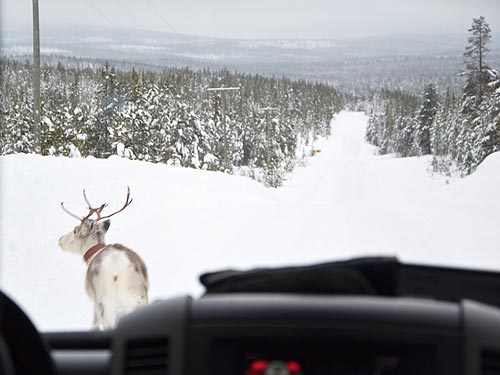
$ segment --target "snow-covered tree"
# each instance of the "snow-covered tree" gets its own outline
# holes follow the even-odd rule
[[[484,157],[494,152],[500,151],[500,74],[495,70],[490,70],[490,76],[489,91],[490,93],[481,106],[481,112],[483,115],[483,121],[485,125],[485,137],[483,145],[483,151]]]
[[[416,145],[418,148],[419,155],[431,154],[431,132],[437,112],[438,104],[438,96],[434,84],[430,84],[426,86],[423,95],[422,104],[419,113],[419,123],[416,132]]]
[[[449,174],[457,171],[464,176],[472,173],[487,155],[500,150],[500,78],[498,73],[489,67],[487,61],[488,43],[491,38],[491,30],[483,17],[473,19],[472,26],[469,30],[470,34],[464,55],[466,70],[461,74],[465,79],[460,101],[449,87],[443,100],[439,99],[438,91],[434,85],[427,85],[418,111],[414,111],[414,102],[409,97],[395,91],[382,90],[373,96],[370,106],[371,115],[366,135],[368,141],[379,147],[380,153],[396,152],[401,156],[423,155],[433,153],[433,170]]]
[[[109,65],[91,64],[84,67],[70,67],[56,63],[42,66],[43,83],[42,88],[42,150],[44,154],[105,157],[115,154],[125,157],[190,167],[232,172],[240,167],[254,170],[250,175],[262,177],[274,186],[281,182],[285,173],[293,167],[297,158],[296,151],[306,144],[310,147],[316,137],[329,135],[331,117],[343,107],[342,97],[331,86],[303,81],[295,81],[285,78],[272,78],[221,71],[173,69],[160,72],[128,70],[119,70]],[[32,152],[33,126],[31,95],[31,65],[9,60],[0,60],[4,73],[0,85],[0,104],[1,118],[0,145],[2,154],[16,152]],[[223,117],[220,96],[207,93],[206,88],[214,86],[239,86],[242,90],[227,97]],[[258,112],[265,107],[274,107],[272,112]],[[227,145],[227,166],[224,160],[226,141]],[[225,119],[226,131],[222,125]]]
[[[97,99],[94,103],[97,107],[94,122],[88,133],[88,142],[93,146],[92,154],[100,158],[109,156],[113,153],[112,146],[112,139],[114,132],[114,127],[116,123],[116,116],[119,109],[124,103],[121,93],[119,91],[119,83],[116,76],[115,69],[106,62],[105,66],[102,68],[97,90]]]
[[[491,38],[491,29],[483,16],[473,19],[471,28],[468,30],[470,34],[464,55],[466,70],[464,73],[466,77],[466,85],[464,88],[464,94],[469,97],[475,97],[478,99],[473,103],[478,105],[488,90],[488,85],[490,81],[490,77],[488,73],[489,67],[486,61],[486,55],[489,50],[487,46]]]
[[[464,56],[465,58],[466,70],[464,73],[466,79],[460,112],[461,116],[461,120],[458,125],[461,129],[459,134],[460,140],[460,153],[457,159],[459,167],[465,175],[474,171],[488,153],[487,146],[488,138],[487,134],[488,130],[488,117],[484,110],[484,102],[491,94],[491,78],[490,69],[486,61],[487,54],[488,50],[487,45],[491,38],[491,31],[489,26],[483,17],[478,18],[474,18],[471,28],[469,29],[470,35]]]

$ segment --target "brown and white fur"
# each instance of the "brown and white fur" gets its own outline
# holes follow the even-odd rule
[[[148,276],[146,266],[140,257],[133,251],[119,244],[105,245],[105,235],[110,225],[109,220],[103,221],[85,219],[70,232],[59,239],[59,244],[62,249],[82,256],[88,265],[85,284],[86,290],[94,305],[94,314],[93,329],[113,329],[120,317],[140,306],[148,303]]]

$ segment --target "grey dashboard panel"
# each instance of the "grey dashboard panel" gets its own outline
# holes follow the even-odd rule
[[[417,373],[412,365],[428,374],[460,374],[475,375],[500,373],[500,310],[480,303],[466,300],[459,303],[403,297],[345,296],[318,296],[286,294],[241,294],[211,295],[196,299],[185,296],[151,304],[124,317],[116,330],[105,333],[76,334],[72,340],[69,334],[47,336],[58,348],[53,354],[61,374],[83,374],[82,369],[87,369],[88,374],[136,375],[141,374],[209,375],[250,374],[245,368],[251,361],[274,358],[293,358],[305,366],[310,366],[313,362],[331,366],[352,366],[356,363],[390,363],[396,359],[404,366],[385,373]],[[371,373],[367,368],[356,368],[357,372]],[[310,369],[306,375],[318,373]],[[69,345],[72,341],[80,344]],[[84,348],[78,352],[77,346]]]

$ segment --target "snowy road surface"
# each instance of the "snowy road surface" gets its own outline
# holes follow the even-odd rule
[[[444,176],[431,176],[428,171],[430,157],[397,159],[390,156],[376,156],[374,147],[363,142],[367,119],[362,113],[343,112],[334,120],[331,139],[318,141],[313,147],[322,151],[309,160],[308,166],[296,168],[283,188],[269,189],[247,178],[121,159],[106,160],[57,158],[28,155],[11,155],[0,158],[1,176],[0,237],[0,286],[17,300],[42,330],[85,329],[90,326],[92,306],[83,289],[85,265],[76,255],[63,253],[57,246],[57,238],[71,229],[78,223],[59,209],[61,200],[73,211],[86,213],[81,189],[86,188],[90,199],[97,204],[108,202],[111,207],[120,207],[125,198],[126,186],[130,185],[134,202],[126,211],[113,217],[107,242],[121,242],[141,254],[149,268],[152,300],[187,293],[197,295],[203,291],[196,278],[205,271],[227,268],[241,268],[314,263],[365,255],[398,255],[403,261],[500,270],[500,201],[496,198],[500,189],[500,154],[491,155],[473,175],[464,179],[451,179],[448,185]]]

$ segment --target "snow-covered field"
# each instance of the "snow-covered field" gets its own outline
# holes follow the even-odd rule
[[[82,192],[85,187],[90,200],[96,205],[108,201],[111,210],[122,206],[129,184],[134,201],[124,212],[113,217],[107,240],[125,244],[140,253],[149,267],[152,300],[188,293],[197,296],[203,291],[197,279],[201,273],[218,269],[307,264],[372,254],[397,255],[401,260],[409,262],[500,270],[500,153],[491,155],[474,174],[464,179],[448,179],[442,176],[431,176],[428,171],[429,157],[399,159],[375,155],[375,148],[363,142],[367,117],[360,113],[342,112],[333,124],[333,136],[314,145],[322,151],[310,159],[308,166],[296,169],[283,188],[269,189],[248,178],[121,159],[110,160],[57,158],[28,155],[12,155],[0,158],[1,177],[0,240],[0,287],[14,298],[28,313],[41,331],[90,328],[92,307],[82,287],[86,268],[83,260],[58,248],[57,239],[78,223],[60,209],[60,202],[81,215],[86,213]]]

